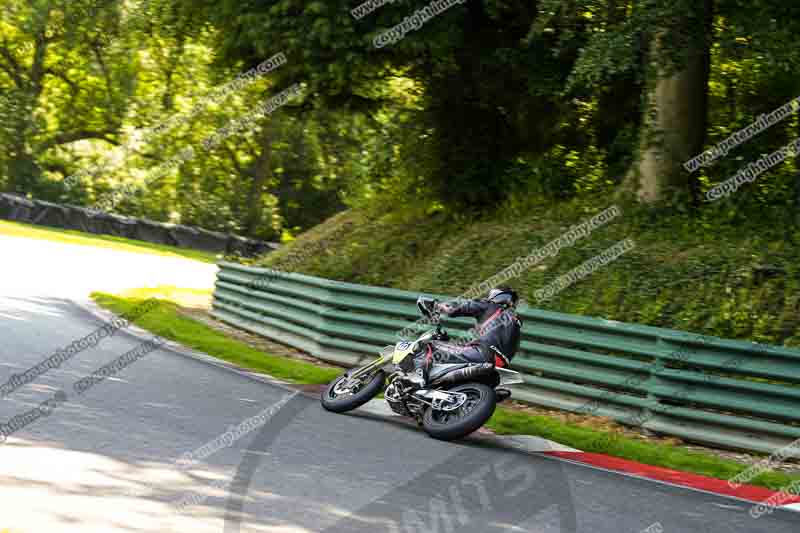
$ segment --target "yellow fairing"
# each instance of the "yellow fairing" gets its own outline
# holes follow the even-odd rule
[[[404,341],[397,344],[393,356],[393,364],[400,364],[406,356],[413,352],[414,347],[414,343]]]

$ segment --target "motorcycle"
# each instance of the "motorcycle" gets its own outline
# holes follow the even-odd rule
[[[432,357],[434,343],[438,341],[447,342],[450,337],[441,327],[439,314],[435,310],[438,303],[435,299],[420,297],[417,301],[418,310],[437,328],[425,332],[413,342],[402,341],[381,350],[379,358],[370,364],[350,370],[330,383],[321,395],[321,404],[328,411],[342,413],[358,408],[377,396],[385,387],[384,396],[393,412],[414,419],[431,437],[442,440],[455,440],[465,437],[483,426],[493,414],[497,404],[508,399],[512,393],[506,386],[523,383],[520,373],[492,363],[476,363],[470,362],[442,363],[433,358],[427,386],[421,389],[413,387],[406,378],[414,369],[414,359],[427,351],[427,356]],[[508,358],[492,345],[493,351],[504,366],[508,365]]]

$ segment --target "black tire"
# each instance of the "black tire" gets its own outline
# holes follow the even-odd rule
[[[453,392],[467,392],[474,403],[464,412],[464,406],[453,414],[444,415],[428,407],[423,416],[423,428],[433,438],[447,441],[460,439],[479,429],[492,417],[496,407],[496,398],[494,389],[481,383],[465,383],[448,389]],[[473,393],[476,397],[472,397]]]
[[[347,378],[347,374],[338,377],[323,390],[321,397],[322,406],[327,410],[332,412],[341,413],[355,409],[367,403],[378,394],[383,388],[386,376],[384,370],[380,370],[374,374],[369,382],[362,385],[354,394],[339,395],[335,392],[335,388],[338,383]]]

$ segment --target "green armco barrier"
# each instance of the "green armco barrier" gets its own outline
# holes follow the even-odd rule
[[[525,384],[515,386],[514,398],[540,406],[609,417],[627,425],[638,425],[658,433],[722,447],[770,453],[800,437],[800,351],[782,347],[709,337],[678,331],[534,309],[523,305],[518,311],[524,322],[522,343],[512,367],[524,373]],[[420,319],[415,303],[419,293],[347,283],[223,262],[217,279],[212,312],[215,317],[240,328],[285,343],[327,361],[347,366],[362,364],[377,356],[379,349],[401,339],[399,333]],[[444,323],[454,337],[468,335],[472,320],[448,318]],[[428,328],[421,326],[419,330],[408,329],[407,339]],[[454,297],[426,294],[443,300]]]

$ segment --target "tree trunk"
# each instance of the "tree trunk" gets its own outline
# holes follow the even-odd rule
[[[9,142],[6,164],[6,171],[8,178],[7,191],[20,194],[34,193],[33,189],[40,179],[41,171],[29,147],[29,140],[33,135],[33,117],[35,102],[34,98],[28,94],[23,94],[15,101],[17,112],[11,119],[11,125],[16,134]]]
[[[800,170],[796,170],[793,185],[793,203],[792,207],[794,211],[793,215],[793,226],[792,230],[795,232],[800,228]],[[798,134],[800,134],[800,122],[797,123]],[[789,237],[789,242],[794,242],[793,235]]]
[[[268,179],[271,175],[272,137],[270,127],[268,124],[264,129],[261,143],[262,149],[261,154],[255,163],[253,171],[253,179],[248,200],[247,214],[244,231],[245,235],[249,237],[255,237],[261,223],[263,214],[263,195]]]
[[[48,42],[46,38],[46,31],[52,8],[49,4],[45,8],[40,27],[35,37],[35,45],[31,67],[27,73],[27,83],[22,85],[20,89],[24,94],[20,99],[20,111],[15,121],[17,136],[12,146],[7,170],[9,178],[8,190],[21,194],[33,193],[40,182],[42,172],[33,153],[29,149],[30,141],[34,134],[34,119],[35,111],[39,105],[38,101],[44,89],[45,64],[48,47]]]
[[[684,52],[685,62],[677,72],[668,72],[665,68],[668,43],[666,32],[658,32],[651,41],[650,59],[652,72],[657,73],[656,79],[648,85],[648,107],[644,116],[638,160],[627,177],[628,188],[635,191],[640,201],[649,203],[661,201],[674,196],[691,194],[696,200],[698,194],[696,177],[686,175],[682,164],[702,151],[706,133],[708,98],[707,94],[710,65],[710,41],[712,0],[705,0],[705,16],[701,19],[686,19],[686,30],[694,35],[703,30],[703,46],[687,46]]]
[[[15,154],[8,160],[7,167],[8,182],[7,187],[8,191],[22,195],[35,192],[36,186],[40,181],[41,177],[41,170],[35,159],[25,148],[23,144],[17,144]]]

